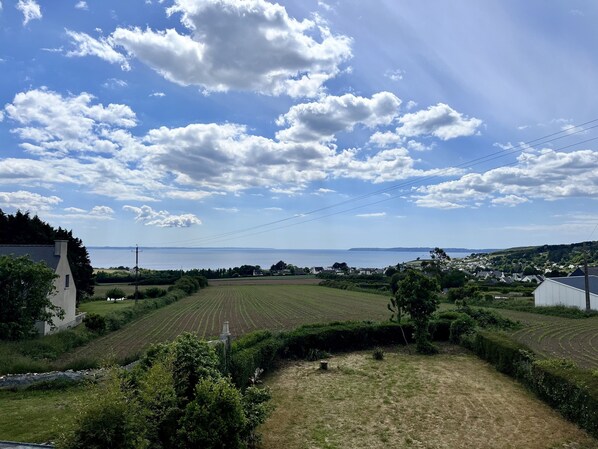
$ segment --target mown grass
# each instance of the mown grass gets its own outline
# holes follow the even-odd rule
[[[559,415],[511,379],[497,372],[489,365],[455,347],[443,345],[441,354],[433,357],[405,354],[404,349],[386,348],[384,360],[374,360],[371,350],[333,356],[330,360],[328,371],[318,370],[318,362],[291,362],[265,380],[265,384],[272,389],[275,412],[262,427],[263,449],[346,448],[449,448],[454,449],[477,448],[505,449],[509,448],[548,449],[565,448],[588,449],[597,447],[598,442]]]
[[[93,301],[82,303],[79,308],[79,311],[89,313],[93,313],[98,314],[104,316],[112,312],[129,308],[134,307],[135,304],[135,300],[127,300],[123,301],[116,302],[100,301]]]
[[[0,440],[42,443],[54,441],[62,431],[66,430],[73,422],[77,412],[78,404],[86,397],[87,386],[77,386],[75,387],[45,390],[0,391]]]

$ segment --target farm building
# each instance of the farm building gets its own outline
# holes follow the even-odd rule
[[[76,317],[76,287],[74,283],[72,274],[67,257],[68,241],[64,240],[57,240],[54,245],[0,245],[0,255],[7,255],[16,257],[23,256],[28,256],[33,262],[43,262],[59,276],[54,280],[55,292],[50,298],[51,302],[64,310],[65,314],[63,319],[53,318],[55,329],[61,329],[71,327],[81,322],[82,316]],[[50,334],[53,330],[49,324],[44,322],[36,322],[36,330],[43,335]]]
[[[582,309],[586,309],[585,288],[585,280],[584,276],[548,278],[534,290],[535,306],[551,306],[562,305]],[[590,297],[591,309],[598,310],[598,276],[591,275],[589,277]]]

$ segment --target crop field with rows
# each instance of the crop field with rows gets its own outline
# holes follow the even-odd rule
[[[147,315],[119,330],[102,337],[63,356],[59,362],[71,362],[81,359],[113,359],[118,361],[130,358],[147,348],[150,344],[172,340],[182,332],[192,332],[207,339],[219,336],[224,321],[229,321],[231,333],[236,336],[259,329],[281,330],[293,328],[303,324],[351,320],[384,320],[390,317],[387,307],[388,298],[380,295],[354,292],[311,285],[274,285],[266,283],[259,285],[240,285],[215,285]]]
[[[512,334],[515,339],[529,347],[542,356],[552,358],[565,358],[573,360],[580,367],[591,369],[598,369],[598,317],[575,319],[566,318],[499,309],[492,309],[508,317],[521,322],[524,326]]]

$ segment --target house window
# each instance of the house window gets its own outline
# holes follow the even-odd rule
[[[70,275],[67,274],[65,277],[65,289],[68,288],[69,288],[70,282]]]

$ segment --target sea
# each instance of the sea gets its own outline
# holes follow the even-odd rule
[[[319,249],[218,248],[145,248],[139,247],[139,268],[160,270],[171,269],[213,269],[238,267],[242,265],[258,265],[263,268],[267,268],[281,260],[286,263],[301,267],[330,267],[336,262],[346,262],[350,267],[365,268],[382,268],[413,260],[429,258],[429,252],[424,250],[418,251],[345,250]],[[93,268],[128,267],[135,267],[135,248],[125,247],[87,247]],[[466,252],[446,252],[452,258],[460,258],[468,256],[472,251]]]

